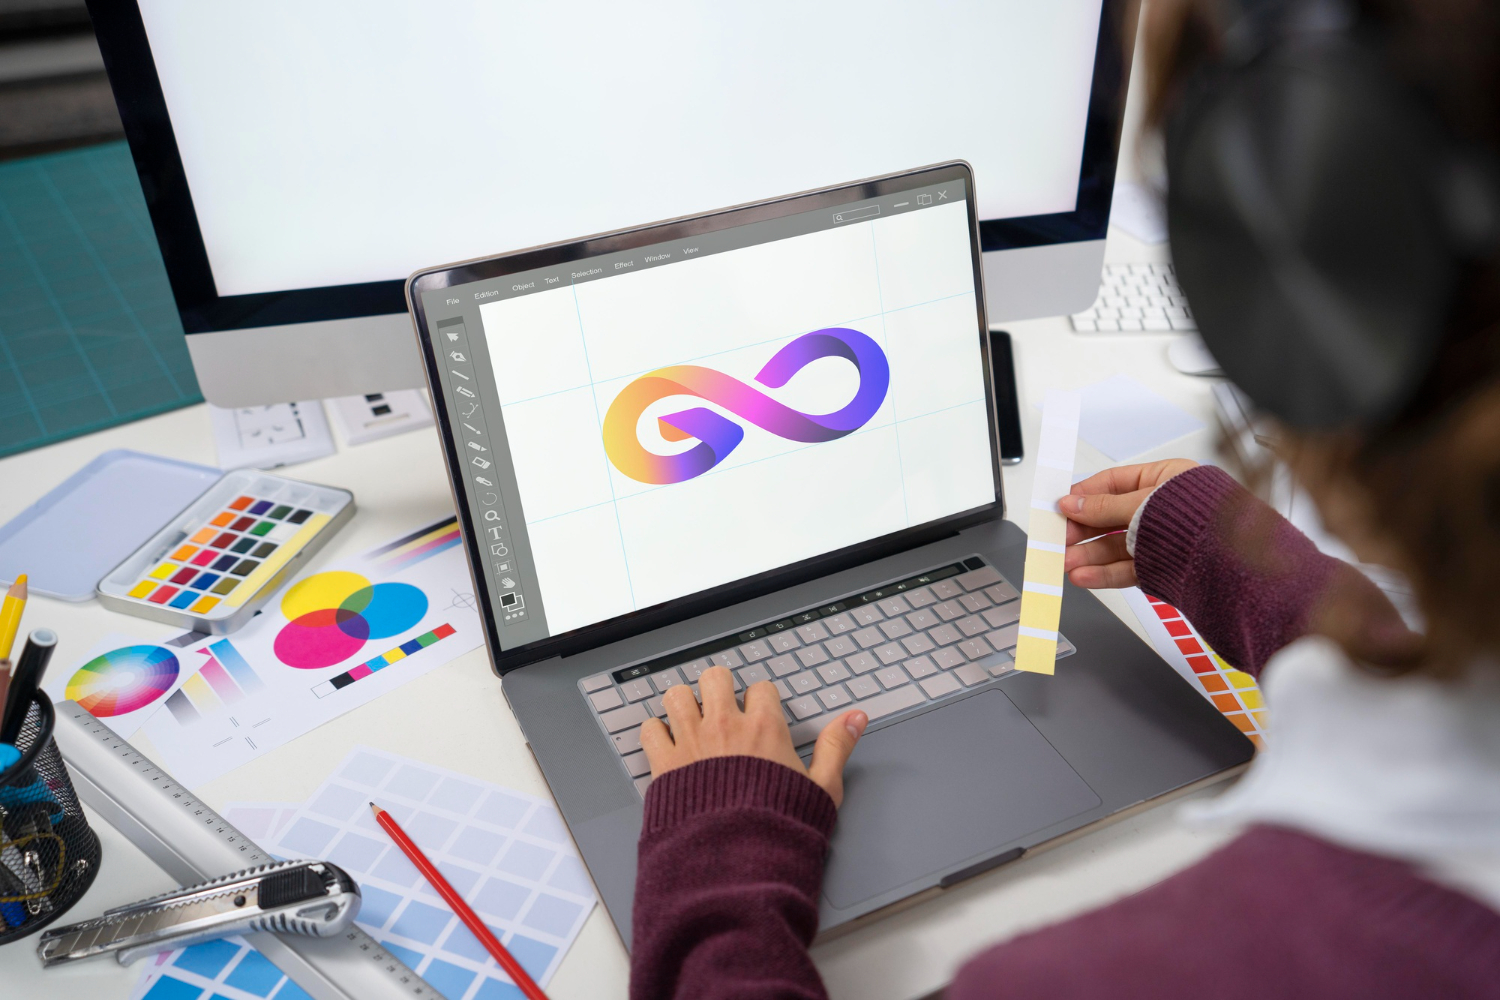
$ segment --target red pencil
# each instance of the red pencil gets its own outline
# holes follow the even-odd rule
[[[475,936],[529,1000],[548,1000],[542,990],[474,912],[440,872],[385,810],[371,802],[371,807],[378,823]]]

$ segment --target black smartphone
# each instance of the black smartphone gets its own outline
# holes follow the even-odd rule
[[[989,330],[992,371],[1001,449],[1002,464],[1011,465],[1021,462],[1024,457],[1024,452],[1012,342],[1008,332],[1001,330]]]

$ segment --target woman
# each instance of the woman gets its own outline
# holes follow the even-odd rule
[[[1078,484],[1058,505],[1071,522],[1066,567],[1076,586],[1139,586],[1179,607],[1227,660],[1260,677],[1273,713],[1268,747],[1238,786],[1200,810],[1200,819],[1246,827],[1232,845],[1159,884],[1113,905],[992,948],[965,964],[946,993],[951,1000],[991,997],[1500,997],[1500,614],[1496,614],[1500,559],[1500,282],[1493,257],[1469,268],[1439,324],[1438,345],[1395,412],[1326,430],[1283,430],[1282,457],[1315,500],[1326,523],[1362,560],[1395,569],[1410,580],[1424,620],[1422,635],[1411,632],[1377,589],[1347,565],[1319,554],[1307,539],[1218,469],[1177,461],[1110,470]],[[648,721],[641,737],[655,775],[646,800],[636,898],[632,997],[824,997],[824,990],[806,949],[815,931],[824,856],[842,793],[841,771],[868,721],[856,710],[830,724],[818,741],[810,770],[800,765],[770,685],[751,687],[738,709],[727,672],[713,669],[700,677],[701,709],[687,688],[674,688],[665,699],[672,728]],[[1454,129],[1496,150],[1497,34],[1494,6],[1474,0],[1370,1],[1360,16],[1392,30],[1391,61],[1430,97]],[[1169,117],[1196,65],[1227,43],[1222,7],[1211,0],[1156,0],[1147,29],[1153,119]]]

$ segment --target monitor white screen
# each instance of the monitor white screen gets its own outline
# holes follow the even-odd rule
[[[321,0],[228,4],[140,0],[140,8],[218,294],[223,296],[398,279],[421,267],[551,242],[956,158],[975,166],[979,218],[994,219],[1071,211],[1075,208],[1101,0],[960,0],[948,3],[766,0],[756,4],[679,2],[644,5],[595,0],[533,4],[440,0],[418,4],[380,0],[351,5]]]
[[[549,638],[996,502],[996,489],[968,211],[962,182],[949,182],[840,210],[836,208],[424,293],[441,368],[433,388],[446,396],[460,458],[462,491],[489,552],[480,568],[496,610],[502,649]]]

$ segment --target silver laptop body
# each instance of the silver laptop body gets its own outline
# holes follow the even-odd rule
[[[824,724],[854,706],[873,720],[850,761],[821,902],[820,933],[847,928],[894,905],[942,890],[1144,804],[1232,773],[1252,757],[1252,744],[1095,598],[1066,587],[1056,676],[1017,673],[1013,663],[1025,534],[1005,517],[971,169],[957,161],[609,234],[419,271],[406,286],[495,671],[620,933],[629,946],[637,838],[650,774],[638,741],[641,722],[662,714],[661,695],[713,665],[730,667],[740,686],[772,680],[803,755]]]

